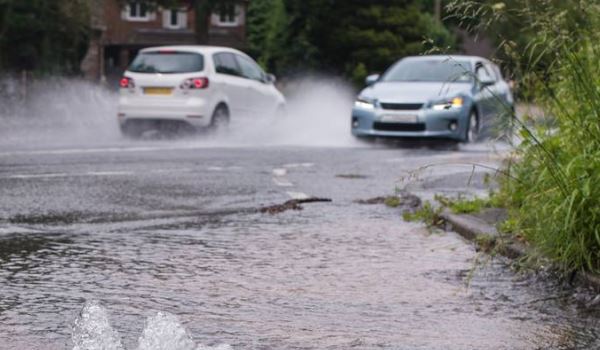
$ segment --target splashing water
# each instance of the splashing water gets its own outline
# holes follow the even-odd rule
[[[110,324],[106,310],[96,301],[91,301],[86,303],[74,324],[72,332],[72,339],[74,346],[73,350],[124,350],[119,334],[114,330]]]
[[[193,350],[195,345],[185,328],[180,323],[176,316],[167,313],[159,312],[154,316],[147,319],[145,328],[139,340],[139,345],[138,350]]]
[[[75,143],[79,144],[100,143],[119,139],[116,117],[117,95],[100,85],[76,79],[53,78],[36,81],[29,86],[26,94],[22,95],[9,94],[0,89],[0,105],[6,106],[0,112],[0,119],[4,127],[0,131],[0,148],[15,145],[32,147],[39,146],[50,146]],[[11,80],[0,80],[0,86],[18,84]]]
[[[336,79],[320,77],[308,77],[288,82],[283,89],[287,98],[286,115],[274,119],[267,116],[259,118],[247,118],[240,123],[221,141],[227,143],[250,145],[289,145],[312,146],[340,146],[355,145],[356,143],[350,133],[350,118],[355,92],[347,83]]]
[[[213,347],[202,345],[196,345],[186,329],[180,322],[176,316],[165,312],[158,312],[155,316],[148,317],[141,335],[138,340],[137,350],[234,350],[227,344],[223,344]],[[91,301],[86,303],[74,324],[72,332],[73,350],[124,350],[121,339],[117,331],[112,328],[109,321],[106,309],[96,301]]]
[[[4,124],[0,134],[0,149],[21,148],[40,148],[70,146],[93,146],[129,142],[120,135],[116,116],[118,100],[117,93],[97,84],[77,79],[53,78],[34,82],[24,98],[0,92],[0,121]],[[307,77],[287,82],[283,89],[287,98],[287,116],[274,118],[271,113],[255,116],[233,116],[231,128],[228,133],[212,137],[202,134],[183,139],[176,142],[191,143],[202,146],[262,146],[269,145],[322,146],[340,146],[357,145],[350,133],[350,115],[355,92],[347,83],[333,78],[317,77]],[[15,86],[14,80],[0,80],[0,85]]]

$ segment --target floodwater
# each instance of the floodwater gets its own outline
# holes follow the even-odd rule
[[[398,213],[382,206],[336,203],[308,205],[305,210],[288,212],[276,216],[244,213],[189,217],[165,217],[148,220],[66,224],[73,220],[57,218],[52,226],[39,221],[16,225],[0,218],[0,349],[148,350],[237,349],[513,349],[600,349],[599,312],[583,308],[577,300],[589,300],[589,295],[550,284],[545,276],[515,273],[500,258],[489,259],[453,233],[431,233],[418,224],[404,223]],[[1,110],[0,151],[44,150],[74,146],[83,148],[108,146],[113,150],[147,144],[120,138],[115,117],[115,94],[79,81],[41,83],[22,110]],[[292,112],[290,118],[274,123],[263,119],[222,139],[183,139],[163,144],[233,147],[273,145],[356,147],[348,131],[348,117],[353,98],[351,90],[335,82],[298,82],[297,94],[289,100]],[[26,195],[39,195],[34,186]],[[72,192],[75,204],[79,194]]]
[[[382,206],[313,205],[302,210],[276,215],[244,214],[189,218],[173,218],[106,224],[82,224],[65,227],[3,227],[0,243],[0,348],[9,349],[245,349],[592,349],[600,347],[598,316],[577,306],[568,292],[539,281],[535,276],[515,274],[499,259],[490,260],[452,233],[430,233],[418,224],[404,223],[395,212]],[[325,208],[329,215],[320,215]]]

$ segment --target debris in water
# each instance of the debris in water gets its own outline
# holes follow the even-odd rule
[[[367,175],[355,174],[339,174],[335,176],[336,178],[347,179],[367,179],[368,177]]]
[[[413,212],[421,207],[422,203],[420,198],[410,193],[406,192],[403,192],[397,195],[385,197],[381,196],[363,200],[355,200],[354,203],[365,205],[385,204],[386,205],[394,208],[401,207],[403,212]]]
[[[369,205],[382,204],[385,202],[386,198],[387,197],[378,196],[380,197],[376,197],[364,200],[363,199],[357,200],[353,201],[358,204]]]
[[[332,202],[332,200],[327,198],[319,198],[313,197],[315,198],[299,199],[294,199],[287,201],[283,204],[275,205],[270,206],[259,209],[260,213],[276,214],[284,212],[288,210],[301,210],[304,208],[300,205],[303,204],[318,202]]]

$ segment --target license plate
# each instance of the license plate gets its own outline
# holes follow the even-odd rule
[[[397,114],[395,115],[383,115],[381,118],[381,122],[398,123],[417,123],[417,115]]]
[[[144,88],[144,94],[149,95],[171,95],[172,91],[172,88],[162,87],[148,87]]]

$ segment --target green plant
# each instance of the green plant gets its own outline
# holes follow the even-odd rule
[[[566,3],[549,0],[523,3],[505,2],[480,1],[487,10],[477,10],[481,17],[478,24],[494,28],[520,20],[523,36],[513,41],[506,37],[499,46],[503,57],[511,60],[514,74],[522,81],[522,94],[541,106],[553,119],[553,123],[535,124],[535,119],[512,119],[518,129],[517,136],[519,140],[516,159],[507,165],[506,171],[509,175],[501,183],[500,197],[509,209],[509,220],[501,225],[501,229],[519,234],[566,272],[581,270],[600,272],[600,182],[600,54],[599,34],[596,29],[599,23],[600,9],[596,1],[582,0],[565,7]],[[465,11],[475,1],[453,1],[454,10]],[[515,35],[508,28],[500,34]]]
[[[475,237],[475,242],[479,249],[486,253],[494,253],[494,251],[496,247],[496,241],[497,243],[496,237],[490,235],[484,234],[480,234]]]
[[[467,198],[460,196],[457,198],[451,198],[437,194],[434,198],[438,202],[443,206],[449,208],[454,214],[465,214],[476,213],[488,208],[500,208],[504,206],[504,199],[495,192],[491,192],[488,198]]]
[[[384,203],[387,206],[393,208],[399,207],[401,204],[401,199],[397,196],[389,196],[385,198]]]
[[[440,214],[442,209],[441,207],[436,208],[428,201],[426,201],[421,208],[413,212],[407,211],[403,213],[403,219],[410,222],[417,221],[422,221],[429,228],[440,226],[444,223],[444,221]]]

